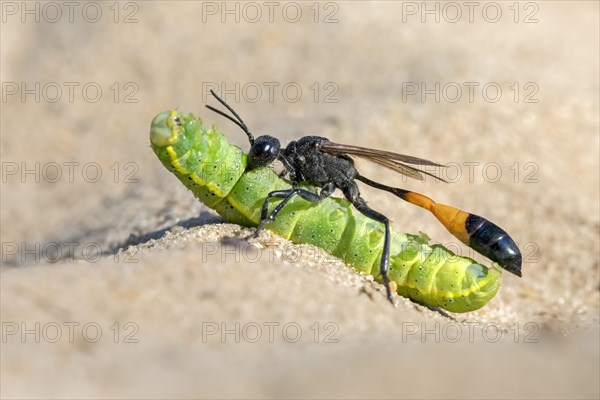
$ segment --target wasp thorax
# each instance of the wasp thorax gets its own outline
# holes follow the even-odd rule
[[[257,138],[252,145],[248,155],[248,163],[251,168],[255,168],[269,165],[276,160],[280,152],[280,143],[278,139],[268,135],[264,135]]]

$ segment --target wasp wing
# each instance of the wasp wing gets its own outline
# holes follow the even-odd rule
[[[446,182],[444,179],[432,173],[426,172],[407,164],[426,166],[445,167],[444,165],[428,160],[392,152],[351,145],[347,145],[331,142],[325,142],[321,144],[320,149],[325,152],[336,155],[354,155],[372,161],[411,178],[420,180],[424,179],[423,174],[430,176],[441,181]]]

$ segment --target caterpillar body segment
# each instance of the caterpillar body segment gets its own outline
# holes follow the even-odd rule
[[[181,113],[175,110],[161,113],[152,120],[150,133],[151,147],[165,167],[172,172],[202,202],[219,213],[226,221],[246,226],[256,226],[260,222],[262,206],[268,193],[274,190],[285,190],[291,187],[288,182],[280,178],[270,168],[258,168],[247,171],[247,156],[242,150],[231,144],[215,127],[207,128],[192,114]],[[440,307],[452,312],[467,312],[481,308],[493,298],[499,289],[501,272],[496,269],[486,267],[469,258],[457,256],[440,245],[430,246],[421,236],[392,232],[390,244],[389,279],[396,282],[398,294],[431,307]],[[266,228],[295,243],[312,244],[343,260],[358,270],[373,275],[380,281],[379,270],[384,238],[383,224],[376,222],[360,213],[345,199],[330,197],[318,202],[309,202],[295,195]],[[273,199],[270,210],[281,200]]]

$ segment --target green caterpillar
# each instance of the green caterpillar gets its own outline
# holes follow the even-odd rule
[[[231,144],[215,127],[207,128],[193,115],[174,110],[160,113],[152,120],[150,133],[151,147],[160,160],[198,199],[221,215],[226,221],[246,226],[257,226],[260,221],[261,209],[268,192],[290,188],[290,184],[276,175],[270,168],[260,168],[246,171],[247,156],[241,149]],[[469,312],[481,308],[495,296],[499,288],[501,272],[495,268],[488,268],[469,258],[458,256],[440,245],[429,245],[423,236],[392,232],[389,271],[389,280],[396,283],[398,294],[431,307],[440,307],[451,312]],[[380,282],[379,270],[384,236],[383,225],[364,216],[353,208],[347,200],[330,197],[318,203],[309,202],[295,196],[281,211],[275,220],[268,225],[268,229],[293,242],[312,244],[343,260],[358,270],[373,275]]]

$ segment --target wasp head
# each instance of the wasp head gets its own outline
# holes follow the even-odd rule
[[[276,160],[280,153],[281,146],[279,140],[273,136],[264,135],[255,139],[251,146],[248,156],[248,165],[250,169],[253,169],[264,166],[268,166]]]

